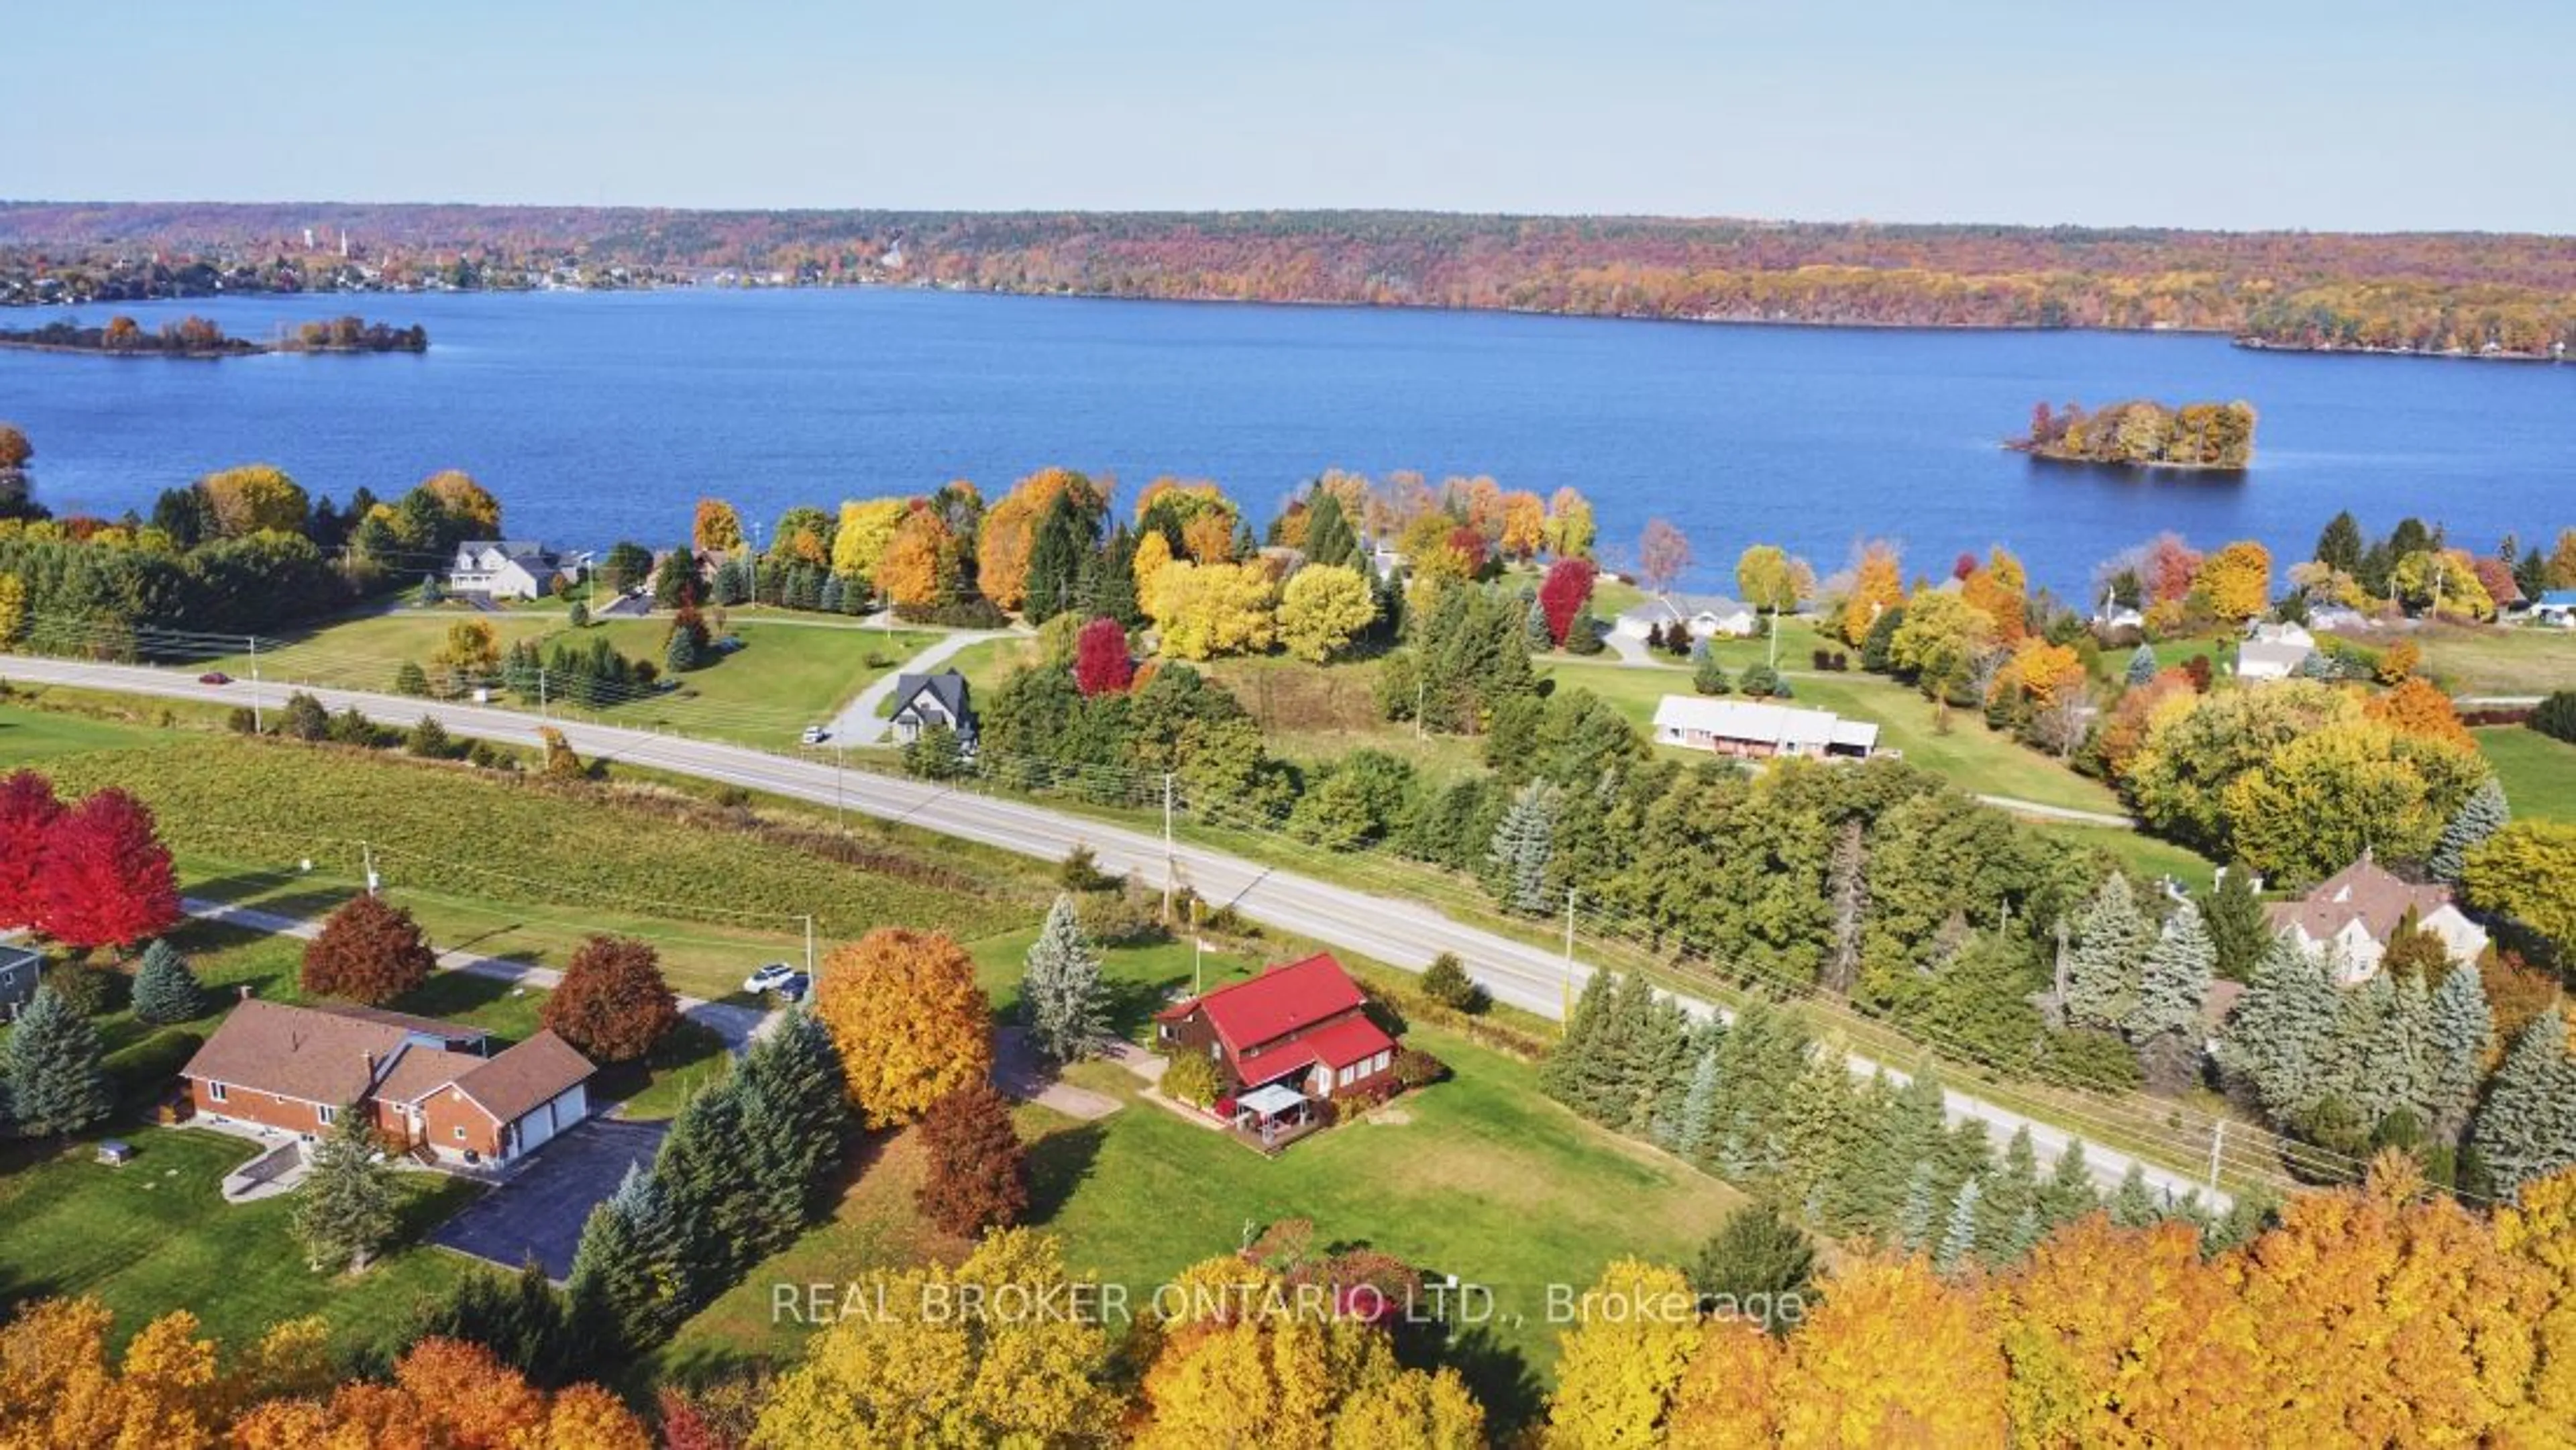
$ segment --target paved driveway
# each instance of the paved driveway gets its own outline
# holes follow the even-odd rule
[[[433,1242],[513,1271],[532,1258],[558,1283],[567,1278],[582,1229],[592,1207],[614,1192],[630,1164],[648,1165],[669,1125],[593,1119],[543,1147],[527,1168],[441,1225],[432,1235]]]

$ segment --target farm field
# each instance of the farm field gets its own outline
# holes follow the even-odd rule
[[[2423,652],[2423,670],[2452,694],[2464,696],[2535,696],[2576,687],[2576,632],[2532,627],[2490,627],[2444,624],[2423,624],[2408,630],[2369,630],[2342,636],[2357,645],[2383,651],[2402,640],[2413,640]]]

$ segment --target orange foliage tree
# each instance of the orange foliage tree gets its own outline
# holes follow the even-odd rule
[[[958,544],[947,524],[935,510],[923,506],[910,511],[898,525],[878,563],[875,584],[894,605],[921,608],[954,602],[958,585]]]
[[[1899,551],[1892,542],[1876,539],[1863,544],[1852,567],[1852,582],[1844,600],[1838,629],[1846,643],[1858,647],[1865,642],[1873,625],[1885,611],[1901,606],[1905,596]]]
[[[2475,743],[2445,691],[2419,675],[2408,674],[2392,689],[2365,702],[2365,712],[2369,718],[2379,720],[2404,733],[2474,749]]]
[[[742,548],[745,542],[741,521],[733,506],[723,500],[711,497],[701,497],[695,505],[692,534],[694,547],[701,552],[729,553]]]
[[[2215,614],[2222,620],[2240,623],[2263,612],[2269,606],[2272,562],[2268,549],[2257,541],[2239,540],[2223,547],[2202,562],[2197,583]]]
[[[1500,506],[1501,524],[1499,544],[1504,555],[1524,561],[1531,559],[1547,544],[1547,512],[1545,504],[1534,492],[1513,491],[1503,495]]]
[[[824,957],[815,1005],[840,1051],[852,1099],[869,1128],[883,1128],[913,1121],[944,1096],[986,1078],[991,1066],[991,1012],[986,994],[975,983],[973,962],[951,936],[900,928],[880,928]]]
[[[1015,611],[1024,603],[1027,574],[1037,532],[1058,497],[1068,497],[1077,509],[1093,515],[1106,505],[1099,489],[1085,474],[1059,467],[1048,467],[1026,477],[986,512],[979,532],[977,554],[979,587],[997,606]]]

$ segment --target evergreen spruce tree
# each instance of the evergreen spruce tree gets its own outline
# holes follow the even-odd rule
[[[1601,1044],[1617,979],[1612,973],[1596,970],[1587,978],[1558,1041],[1541,1066],[1538,1082],[1545,1095],[1581,1112],[1580,1100]]]
[[[2004,1247],[2003,1262],[2018,1262],[2037,1247],[2043,1236],[2043,1226],[2036,1203],[2023,1206],[2008,1227]]]
[[[1839,1231],[1845,1226],[1834,1209],[1840,1206],[1842,1179],[1856,1167],[1866,1135],[1866,1115],[1846,1058],[1840,1050],[1828,1047],[1812,1054],[1791,1089],[1783,1119],[1783,1189],[1807,1203],[1809,1216]]]
[[[846,613],[846,587],[841,576],[836,574],[826,574],[819,592],[817,608],[822,612],[838,615]]]
[[[2001,1171],[1982,1181],[1977,1228],[1977,1244],[1981,1257],[1991,1263],[2011,1262],[2016,1256],[2021,1217],[2036,1210],[2041,1187],[2034,1140],[2027,1125],[2023,1125],[2008,1142]]]
[[[2043,1227],[2051,1229],[2078,1218],[2100,1206],[2100,1195],[2093,1181],[2082,1140],[2072,1141],[2058,1157],[2047,1180],[2039,1189],[2038,1206]]]
[[[292,1218],[294,1231],[306,1250],[309,1264],[319,1272],[361,1271],[393,1240],[400,1226],[392,1167],[379,1159],[380,1146],[363,1105],[342,1106],[330,1131],[312,1151],[311,1169],[296,1190]]]
[[[2131,1041],[2137,1046],[2149,1090],[2169,1097],[2187,1090],[2198,1077],[2201,1055],[2203,1005],[2214,970],[2215,948],[2197,907],[2186,900],[2167,921],[2141,970],[2138,999],[2126,1024]]]
[[[1068,495],[1058,494],[1039,527],[1030,553],[1023,614],[1030,623],[1040,623],[1072,607],[1088,539],[1082,538],[1079,517]]]
[[[2467,854],[2503,829],[2511,820],[2510,808],[2500,783],[2491,775],[2466,798],[2444,828],[2427,862],[2428,871],[2438,880],[2457,884],[2461,879]]]
[[[2132,653],[2126,665],[2125,674],[2126,682],[2132,686],[2144,685],[2151,682],[2159,671],[2160,666],[2152,645],[2140,643]]]
[[[2125,874],[2115,871],[2105,879],[2076,920],[2070,948],[2064,1010],[2071,1025],[2115,1029],[2127,1019],[2137,999],[2141,967],[2153,938],[2153,928],[2139,908]]]
[[[2340,511],[2322,530],[2313,555],[2315,561],[2345,574],[2358,575],[2361,571],[2365,549],[2363,534],[2350,511]]]
[[[1981,1189],[1979,1179],[1972,1177],[1962,1183],[1952,1204],[1945,1228],[1934,1256],[1934,1267],[1943,1274],[1955,1273],[1977,1260],[1978,1252]]]
[[[2576,1063],[2566,1048],[2566,1024],[2560,1008],[2554,1005],[2534,1018],[2518,1037],[2499,1068],[2472,1131],[2472,1144],[2500,1197],[2515,1197],[2523,1184],[2576,1163],[2576,1082]]]
[[[1526,645],[1533,653],[1543,653],[1553,648],[1555,643],[1544,608],[1534,599],[1530,604],[1525,617],[1524,632]]]
[[[2456,1144],[2466,1123],[2493,1039],[2493,1017],[2479,971],[2464,966],[2450,971],[2432,997],[2428,1033],[2430,1093],[2423,1105],[2426,1126],[2436,1144]]]
[[[1702,1050],[1695,1064],[1676,1119],[1670,1147],[1677,1153],[1696,1162],[1710,1149],[1714,1129],[1718,1079],[1718,1050],[1714,1045]]]
[[[1546,915],[1553,909],[1546,890],[1547,870],[1555,848],[1555,826],[1562,803],[1562,791],[1554,782],[1541,779],[1527,782],[1515,793],[1494,834],[1489,850],[1498,896],[1507,906],[1528,915]]]
[[[1936,1165],[1929,1157],[1915,1163],[1909,1177],[1903,1203],[1896,1220],[1894,1233],[1896,1245],[1908,1253],[1928,1252],[1931,1248],[1931,1232],[1937,1204]]]
[[[1318,489],[1310,496],[1305,557],[1310,563],[1351,567],[1365,573],[1365,559],[1351,524],[1338,498],[1327,491]]]
[[[94,1025],[49,983],[40,985],[14,1025],[6,1047],[7,1116],[21,1134],[34,1138],[74,1133],[106,1120],[114,1108],[114,1096],[103,1067],[103,1047]]]
[[[1134,573],[1136,538],[1127,525],[1122,522],[1114,532],[1102,556],[1097,585],[1090,607],[1097,616],[1111,618],[1130,629],[1142,626],[1146,621],[1137,600]]]
[[[765,1251],[785,1246],[819,1207],[839,1163],[850,1119],[846,1079],[829,1032],[807,1004],[789,1011],[778,1030],[755,1042],[736,1068],[744,1099],[743,1143],[747,1165],[758,1196]]]
[[[146,947],[134,980],[132,1007],[137,1020],[156,1025],[167,1025],[194,1019],[205,1007],[203,991],[183,957],[164,939],[155,939]]]
[[[648,1169],[631,1163],[616,1192],[593,1207],[585,1222],[566,1286],[572,1302],[603,1317],[602,1337],[625,1355],[639,1355],[662,1343],[679,1322],[677,1269],[668,1209]]]
[[[2159,1206],[2145,1179],[2142,1166],[2133,1161],[2108,1206],[2113,1223],[2124,1228],[2142,1228],[2150,1226],[2160,1218]]]
[[[1729,694],[1733,688],[1722,662],[1701,643],[1693,672],[1693,688],[1696,693],[1705,696],[1721,696]]]
[[[2234,982],[2247,982],[2267,945],[2275,936],[2254,884],[2255,872],[2241,861],[2224,871],[2214,889],[2205,897],[2204,920],[2214,948],[2213,971],[2218,978]]]
[[[1063,1064],[1088,1056],[1110,1035],[1106,991],[1101,975],[1101,960],[1077,921],[1072,895],[1060,892],[1053,903],[1039,935],[1026,954],[1021,991],[1022,1015],[1035,1045],[1051,1059]]]
[[[2253,1086],[2267,1116],[2283,1127],[2301,1121],[2327,1090],[2327,1067],[2340,1009],[2339,994],[2324,965],[2286,938],[2276,939],[2259,959],[2248,990],[2228,1021],[2218,1052],[2223,1066]]]
[[[762,1203],[756,1187],[741,1170],[738,1145],[744,1134],[744,1097],[739,1077],[729,1077],[699,1092],[680,1111],[655,1157],[654,1178],[669,1206],[670,1221],[675,1227],[673,1255],[679,1312],[683,1318],[711,1301],[748,1264],[753,1248],[762,1239]]]

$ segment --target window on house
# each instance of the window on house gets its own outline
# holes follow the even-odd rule
[[[464,1141],[467,1135],[465,1126],[459,1125],[453,1129],[454,1138],[459,1141]]]
[[[1391,1053],[1382,1050],[1372,1059],[1371,1072],[1383,1072],[1387,1067],[1391,1059]]]
[[[219,1082],[212,1082],[208,1085],[208,1095],[211,1101],[221,1103],[227,1101],[227,1085]]]
[[[325,1105],[317,1105],[316,1110],[317,1119],[322,1125],[329,1126],[335,1122],[337,1110],[333,1107]]]

